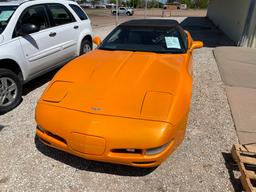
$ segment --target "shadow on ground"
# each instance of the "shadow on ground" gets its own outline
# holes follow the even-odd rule
[[[3,130],[5,126],[4,126],[0,124],[0,131],[2,131]]]
[[[27,95],[28,94],[34,90],[40,87],[51,80],[58,71],[61,68],[58,68],[45,74],[41,76],[36,78],[24,85],[23,90],[23,96]]]
[[[181,22],[181,26],[186,30],[190,32],[193,39],[194,40],[199,40],[204,42],[204,47],[209,47],[228,46],[236,46],[234,42],[231,40],[220,30],[206,17],[188,17],[183,21]]]
[[[58,161],[66,164],[77,169],[82,170],[93,172],[105,173],[109,174],[125,176],[144,176],[149,174],[155,170],[157,168],[139,168],[122,165],[107,163],[99,162],[88,160],[83,159],[81,158],[67,153],[47,146],[41,142],[37,136],[35,136],[35,143],[36,147],[39,151],[45,155]]]
[[[236,172],[234,171],[239,171],[238,167],[235,162],[234,162],[232,157],[230,153],[222,153],[223,157],[225,161],[225,165],[227,169],[229,174],[230,180],[233,186],[235,192],[242,192],[243,190],[243,188],[239,179],[240,178],[236,178],[234,173]]]

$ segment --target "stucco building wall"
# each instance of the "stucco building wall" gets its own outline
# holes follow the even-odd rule
[[[217,26],[225,33],[235,42],[239,44],[240,44],[243,39],[243,36],[245,27],[248,17],[249,6],[251,5],[251,0],[210,0],[208,8],[207,16],[213,21],[216,26]],[[254,33],[254,29],[256,25],[256,20],[256,16],[255,17],[254,19],[252,19],[255,24],[249,27],[249,34],[251,35]],[[250,43],[256,47],[256,42],[255,42]],[[256,11],[256,9],[254,9],[254,15],[256,15]],[[256,34],[253,35],[255,36],[251,36],[249,37],[247,38],[253,37],[254,39]]]

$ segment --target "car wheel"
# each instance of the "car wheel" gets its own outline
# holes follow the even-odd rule
[[[129,12],[126,13],[128,17],[129,16],[132,14]]]
[[[92,44],[88,39],[84,39],[81,44],[80,51],[80,55],[84,55],[83,54],[87,53],[92,50]]]
[[[22,84],[20,80],[17,75],[13,72],[7,69],[0,69],[0,114],[3,114],[11,110],[17,106],[20,102],[22,97]]]

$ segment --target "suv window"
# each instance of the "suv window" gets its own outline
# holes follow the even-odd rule
[[[81,20],[85,20],[88,19],[88,18],[81,8],[79,6],[72,4],[70,4],[70,6],[76,13]]]
[[[60,4],[48,4],[49,9],[52,15],[55,26],[61,25],[69,23],[76,21],[75,20],[73,16],[66,7]]]
[[[0,35],[3,32],[7,25],[10,19],[15,11],[17,7],[18,6],[0,6]]]
[[[20,36],[22,35],[21,26],[24,24],[33,24],[37,26],[39,30],[42,30],[48,28],[49,26],[46,10],[44,5],[37,5],[27,8],[21,15],[21,16],[18,21],[14,32],[14,36]]]

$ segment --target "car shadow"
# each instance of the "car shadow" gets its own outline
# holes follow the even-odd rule
[[[23,96],[27,95],[28,94],[34,90],[42,86],[50,81],[58,71],[61,67],[57,68],[47,73],[32,80],[25,84],[23,88]]]
[[[217,27],[213,24],[211,20],[210,20],[206,17],[188,17],[180,23],[183,29],[189,31],[194,41],[195,40],[199,40],[204,42],[204,47],[209,47],[228,46],[236,46],[236,44],[229,38]]]
[[[237,164],[235,163],[233,159],[231,154],[229,153],[222,153],[222,155],[225,161],[225,165],[228,171],[231,183],[233,187],[235,192],[242,192],[243,190],[242,184],[241,183],[239,179],[240,178],[236,178],[234,173],[235,171],[239,171]]]
[[[0,124],[0,131],[2,131],[3,130],[5,126]]]
[[[154,171],[157,167],[151,168],[140,168],[122,165],[100,162],[93,161],[91,160],[87,160],[59,150],[50,147],[44,144],[39,140],[38,136],[35,136],[35,145],[38,150],[43,154],[62,163],[64,163],[68,165],[77,169],[87,171],[101,173],[105,173],[114,175],[127,176],[131,176],[138,177],[145,176],[149,174]]]

